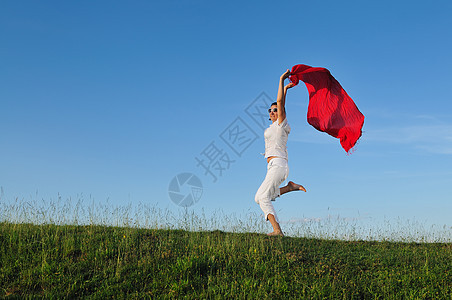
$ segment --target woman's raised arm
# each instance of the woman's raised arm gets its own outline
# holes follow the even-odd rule
[[[285,104],[285,100],[286,94],[288,89],[294,86],[292,83],[287,84],[289,85],[284,86],[284,80],[290,76],[290,70],[288,70],[283,74],[281,75],[279,85],[277,99],[278,120],[278,124],[279,124],[284,121],[286,117]]]

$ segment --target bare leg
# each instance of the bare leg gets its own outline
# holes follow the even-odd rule
[[[268,214],[267,219],[268,217],[268,221],[269,220],[273,227],[273,232],[268,234],[270,236],[284,236],[280,227],[279,222],[278,224],[273,214]]]
[[[306,192],[306,189],[301,185],[295,183],[291,181],[290,180],[286,186],[280,188],[280,195],[282,195],[288,192],[301,190],[302,191]]]

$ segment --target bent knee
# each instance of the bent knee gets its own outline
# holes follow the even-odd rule
[[[263,192],[259,191],[255,194],[255,198],[254,198],[256,203],[259,204],[261,202],[265,202],[267,200],[268,196]]]

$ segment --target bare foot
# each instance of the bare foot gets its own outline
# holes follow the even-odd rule
[[[284,236],[284,234],[280,231],[275,231],[271,233],[266,234],[269,236]]]
[[[306,192],[306,189],[301,185],[295,183],[291,181],[290,180],[288,184],[290,191],[294,191],[299,190]]]

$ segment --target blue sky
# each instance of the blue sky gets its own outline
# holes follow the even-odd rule
[[[289,91],[287,98],[287,117],[292,129],[288,142],[290,179],[303,184],[309,192],[287,194],[275,203],[281,222],[325,218],[330,215],[375,222],[390,218],[415,219],[428,224],[452,226],[452,197],[449,189],[452,185],[452,34],[452,4],[448,1],[339,1],[290,1],[278,4],[273,1],[227,2],[201,1],[92,1],[72,2],[50,1],[1,1],[0,6],[0,112],[0,185],[3,191],[1,200],[79,198],[120,205],[144,203],[176,211],[182,209],[169,200],[168,187],[173,177],[184,172],[194,173],[203,183],[203,197],[191,208],[194,212],[222,210],[226,215],[260,211],[254,200],[254,194],[265,176],[266,164],[263,158],[263,132],[246,114],[246,108],[263,93],[274,99],[276,95],[279,75],[298,63],[328,68],[352,98],[365,116],[364,132],[353,155],[346,155],[337,140],[308,126],[306,119],[308,93],[302,84]],[[259,136],[239,157],[224,144],[220,136],[238,116]],[[215,182],[197,164],[196,160],[212,141],[234,160]]]

